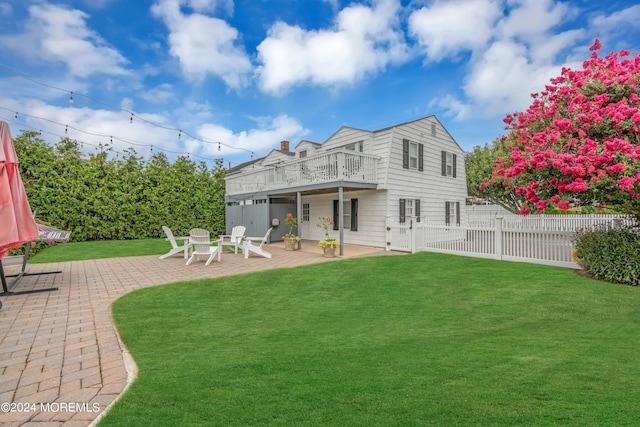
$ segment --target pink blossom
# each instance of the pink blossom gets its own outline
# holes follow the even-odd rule
[[[635,179],[627,176],[623,178],[618,180],[617,182],[621,189],[632,189],[634,185],[635,181]]]
[[[561,201],[560,197],[556,195],[555,195],[551,197],[550,200],[552,203],[556,203],[556,204]]]
[[[558,209],[563,210],[568,210],[569,208],[569,203],[567,202],[562,202],[558,203]]]
[[[611,174],[621,172],[625,170],[626,169],[626,165],[622,163],[617,163],[617,164],[610,166],[607,167],[607,171]]]
[[[530,213],[530,209],[528,207],[524,206],[523,205],[520,209],[520,213],[523,215],[526,215]]]

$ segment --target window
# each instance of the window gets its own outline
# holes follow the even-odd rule
[[[352,231],[357,231],[358,223],[358,199],[353,199],[349,200],[343,200],[343,229],[349,229]],[[339,201],[334,199],[333,204],[334,231],[339,229],[339,223],[338,219],[339,215],[338,209]]]
[[[407,218],[416,218],[416,222],[420,222],[420,199],[400,199],[399,204],[399,221],[401,224],[405,223]]]
[[[423,171],[423,165],[424,149],[423,144],[412,142],[404,138],[403,143],[403,168],[416,170]]]
[[[410,141],[409,148],[409,169],[417,169],[418,161],[418,148],[416,143],[411,143]]]
[[[452,225],[454,224],[458,226],[460,225],[460,202],[445,202],[445,221],[446,225]]]
[[[437,124],[433,123],[431,125],[431,134],[432,136],[436,136],[436,125]]]
[[[454,179],[456,176],[456,168],[457,158],[456,154],[450,153],[442,150],[442,176],[452,176]]]
[[[361,141],[358,142],[349,144],[343,147],[344,149],[352,151],[362,152],[363,150],[363,142]]]
[[[303,150],[299,152],[299,158],[306,158],[307,156],[307,150]]]
[[[309,203],[303,203],[302,208],[302,221],[306,221],[307,222],[309,221],[310,213],[310,207]]]

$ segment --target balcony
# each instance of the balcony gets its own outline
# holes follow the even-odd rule
[[[230,196],[276,190],[325,184],[335,182],[344,182],[368,184],[377,184],[377,165],[380,157],[373,156],[346,150],[337,150],[310,157],[253,170],[250,170],[227,176],[226,181],[226,193]]]

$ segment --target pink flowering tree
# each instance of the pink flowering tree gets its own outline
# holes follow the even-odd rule
[[[526,214],[551,208],[564,210],[579,206],[583,208],[613,206],[640,219],[640,57],[631,57],[627,50],[601,57],[596,53],[602,46],[597,39],[591,48],[592,54],[579,71],[563,68],[561,75],[551,80],[542,93],[532,95],[533,103],[526,111],[508,115],[504,120],[508,134],[502,138],[509,154],[496,160],[491,178],[480,184],[481,189],[488,190],[488,186],[497,186],[515,195],[521,202],[520,213]]]

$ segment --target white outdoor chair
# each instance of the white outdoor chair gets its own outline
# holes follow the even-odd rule
[[[184,258],[187,259],[189,251],[189,237],[180,237],[176,239],[180,240],[184,240],[182,245],[178,245],[174,236],[171,229],[166,226],[161,226],[167,236],[167,240],[171,243],[172,249],[167,253],[159,257],[159,259],[163,259],[178,253],[184,251]]]
[[[205,264],[208,266],[214,258],[217,253],[219,262],[221,259],[221,246],[211,246],[210,234],[208,230],[199,228],[190,229],[190,244],[193,245],[193,251],[186,265],[190,265],[194,259],[198,259],[201,256],[207,256],[208,258]]]
[[[246,230],[246,226],[235,226],[232,230],[230,235],[219,235],[220,239],[218,242],[219,246],[221,246],[221,252],[224,246],[229,246],[233,247],[235,255],[237,253],[238,249],[242,244],[242,239],[244,238],[244,234]]]
[[[269,236],[272,231],[273,227],[266,232],[265,237],[244,237],[243,242],[243,250],[245,259],[249,258],[250,252],[254,253],[261,256],[268,258],[272,258],[271,254],[263,249],[263,245],[268,241]],[[257,245],[253,243],[259,243]]]

